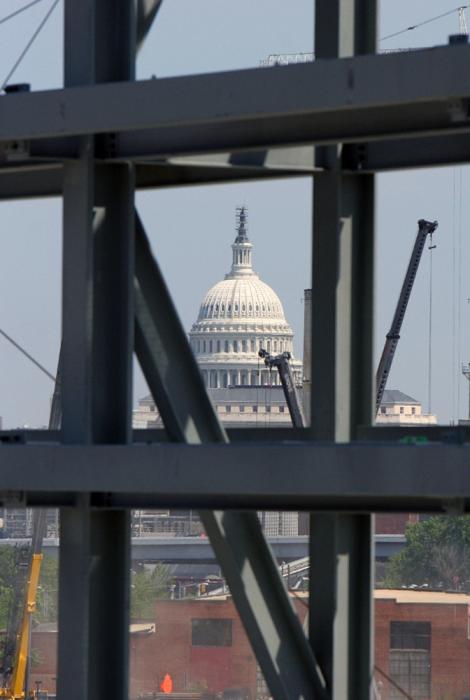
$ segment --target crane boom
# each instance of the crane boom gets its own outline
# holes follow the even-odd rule
[[[294,380],[289,363],[291,355],[288,351],[275,356],[270,355],[266,350],[260,349],[258,355],[264,359],[265,365],[270,368],[277,367],[291,418],[294,427],[304,427],[305,423],[301,406],[296,389]]]
[[[387,334],[376,376],[376,412],[378,412],[382,399],[398,342],[400,337],[400,332],[403,321],[423,251],[427,236],[432,235],[438,225],[437,221],[432,222],[422,219],[418,221],[418,231],[402,287],[389,332]]]

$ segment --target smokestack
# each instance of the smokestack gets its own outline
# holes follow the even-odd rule
[[[303,411],[307,427],[310,425],[311,415],[311,330],[311,299],[312,289],[304,289],[304,331],[303,354],[303,388],[302,395]]]

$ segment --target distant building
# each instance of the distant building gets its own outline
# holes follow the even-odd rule
[[[285,317],[281,301],[273,289],[261,280],[252,267],[253,246],[248,237],[246,208],[242,207],[237,210],[237,234],[232,247],[232,267],[222,280],[209,289],[200,306],[198,316],[189,333],[190,343],[201,371],[204,382],[222,424],[233,427],[279,426],[292,424],[277,370],[269,370],[257,353],[262,348],[275,355],[286,351],[292,354],[291,367],[298,389],[302,384],[302,362],[293,357],[293,331]],[[133,417],[134,428],[160,427],[162,423],[152,397],[148,396],[140,400]]]
[[[173,693],[195,700],[222,700],[236,697],[254,700],[265,700],[270,696],[230,594],[189,599],[156,601],[153,617],[141,624],[133,624],[130,629],[130,698],[157,697],[165,676],[170,674],[173,684]],[[375,607],[374,634],[375,640],[374,683],[376,700],[428,699],[463,700],[470,696],[470,655],[469,622],[470,596],[462,593],[409,590],[374,590]],[[31,686],[38,680],[50,692],[55,692],[57,634],[55,625],[44,624],[32,630],[32,644],[38,659],[31,669]],[[308,594],[301,591],[292,591],[292,602],[301,622],[305,624],[308,608]]]
[[[406,425],[434,425],[438,422],[435,414],[426,414],[422,412],[422,406],[420,402],[399,390],[393,389],[384,391],[382,402],[376,418],[376,424],[408,426]]]

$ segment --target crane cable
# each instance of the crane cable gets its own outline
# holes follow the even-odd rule
[[[429,277],[429,307],[428,330],[428,408],[427,412],[429,416],[432,411],[432,322],[433,300],[433,251],[436,247],[433,243],[432,232],[430,235],[430,244],[428,248],[430,252]]]
[[[452,400],[452,422],[454,425],[458,414],[456,400],[456,382],[459,382],[456,373],[457,354],[456,343],[456,281],[457,277],[456,272],[457,267],[456,224],[456,173],[457,169],[453,167],[452,192],[452,200],[453,204],[452,213],[452,247],[453,251],[452,256],[452,351],[451,356]]]
[[[458,206],[457,229],[458,236],[457,241],[458,248],[457,251],[458,269],[457,294],[457,359],[458,361],[456,370],[457,380],[457,419],[460,415],[461,389],[461,369],[462,365],[461,346],[462,307],[462,167],[458,169],[459,176],[458,191]]]
[[[0,88],[0,92],[4,91],[10,79],[17,69],[31,47],[37,37],[47,22],[56,6],[57,6],[60,0],[54,0],[54,1],[44,17],[31,37],[23,50],[20,54],[18,58],[3,81]]]
[[[462,5],[439,15],[430,18],[414,25],[409,26],[403,29],[393,33],[385,36],[379,39],[380,42],[390,39],[416,29],[433,22],[460,11],[460,10],[464,10],[470,7],[470,5]]]

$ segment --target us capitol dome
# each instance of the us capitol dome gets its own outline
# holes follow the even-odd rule
[[[247,212],[245,207],[239,207],[237,211],[236,239],[232,245],[232,262],[231,269],[222,280],[209,289],[200,307],[198,316],[189,333],[191,345],[201,370],[205,385],[210,389],[234,387],[267,386],[279,386],[280,382],[277,370],[269,371],[257,353],[262,348],[275,355],[288,350],[293,356],[293,331],[285,317],[281,301],[272,288],[261,280],[253,269],[252,262],[253,246],[248,237],[247,228]],[[292,358],[291,367],[296,384],[302,384],[302,363]]]

